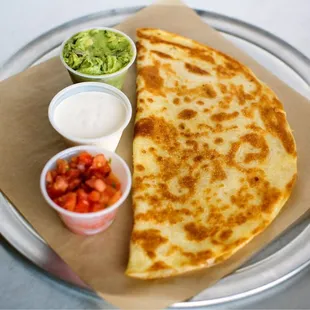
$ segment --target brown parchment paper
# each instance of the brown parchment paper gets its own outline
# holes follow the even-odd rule
[[[308,155],[310,151],[310,106],[308,101],[278,79],[204,23],[195,12],[176,1],[172,1],[159,5],[154,5],[139,12],[117,27],[134,38],[136,27],[157,27],[189,37],[211,46],[234,57],[252,69],[258,77],[273,89],[283,103],[298,146],[298,180],[290,200],[276,219],[267,230],[257,237],[225,263],[196,273],[168,279],[148,281],[130,279],[124,275],[128,257],[128,247],[132,224],[131,198],[129,198],[120,209],[116,220],[108,231],[92,237],[74,235],[64,227],[54,211],[47,205],[41,196],[39,188],[39,175],[46,161],[52,156],[66,147],[62,140],[49,124],[47,114],[48,105],[53,96],[60,90],[71,83],[68,75],[57,57],[2,82],[0,86],[0,143],[1,147],[0,176],[0,188],[37,231],[83,281],[90,285],[99,295],[117,307],[129,309],[153,309],[163,308],[175,302],[184,300],[195,295],[235,269],[243,263],[252,255],[275,238],[304,214],[310,206],[310,163]],[[132,161],[133,120],[122,136],[117,152],[131,165]],[[128,74],[124,91],[129,97],[135,111],[135,67]]]

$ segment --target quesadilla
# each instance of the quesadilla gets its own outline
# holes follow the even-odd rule
[[[255,77],[252,71],[231,57],[190,39],[158,29],[137,29],[138,46],[137,69],[137,106],[133,147],[133,201],[134,223],[130,245],[130,255],[126,275],[143,279],[162,278],[212,266],[227,259],[265,229],[275,218],[289,197],[297,175],[297,158],[295,142],[281,103],[273,91]]]

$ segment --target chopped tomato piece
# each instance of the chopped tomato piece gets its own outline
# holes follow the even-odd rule
[[[110,199],[108,202],[108,204],[109,206],[115,203],[120,199],[121,195],[121,191],[117,191]]]
[[[105,177],[109,176],[109,175],[111,171],[111,169],[109,165],[107,163],[106,165],[99,169],[99,170]]]
[[[106,206],[110,198],[104,191],[103,194],[102,192],[99,200],[100,203]]]
[[[60,174],[65,174],[69,169],[69,165],[67,161],[63,159],[58,159],[56,163],[57,165],[57,172]]]
[[[72,158],[71,156],[70,163],[71,164],[77,164],[78,162],[78,156],[73,156]]]
[[[47,192],[49,196],[53,199],[60,197],[62,195],[63,195],[64,192],[58,189],[56,189],[54,185],[49,185],[51,186],[47,186]]]
[[[87,200],[88,198],[88,194],[82,189],[78,189],[77,192],[77,197],[79,201],[82,200]]]
[[[101,196],[99,192],[97,191],[93,191],[88,195],[88,199],[93,202],[96,202],[100,200],[100,196]]]
[[[87,180],[86,183],[88,186],[92,188],[98,190],[96,191],[102,192],[106,189],[106,185],[103,180],[94,178]]]
[[[112,197],[117,191],[116,189],[109,185],[107,185],[105,190],[104,193],[110,197]]]
[[[46,175],[46,182],[48,183],[52,183],[53,181],[53,177],[51,171],[48,171]]]
[[[105,180],[106,184],[111,186],[117,190],[120,190],[121,186],[121,185],[118,179],[115,175],[111,173]]]
[[[77,169],[81,171],[82,172],[83,172],[87,169],[86,168],[84,163],[80,163],[78,164],[77,165]]]
[[[58,190],[65,192],[67,189],[69,184],[68,183],[68,182],[64,176],[59,176],[59,174],[56,178],[54,185],[54,187],[57,191]]]
[[[103,167],[107,162],[107,161],[104,155],[103,154],[99,154],[95,156],[93,160],[92,167],[93,169],[94,167],[94,169]]]
[[[69,169],[66,174],[67,175],[69,179],[75,179],[77,178],[81,175],[81,171],[77,169]]]
[[[52,170],[51,172],[50,170],[53,180],[55,180],[58,174],[57,174],[56,170]]]
[[[98,171],[97,169],[95,170],[90,171],[90,172],[89,176],[93,178],[101,179],[101,180],[105,181],[105,178],[103,174]]]
[[[76,179],[70,180],[68,187],[68,190],[71,191],[75,189],[81,184],[82,180],[78,178],[74,178]]]
[[[69,167],[73,169],[77,168],[77,165],[79,164],[72,162],[70,162],[69,165]]]
[[[64,201],[63,206],[66,209],[70,211],[74,211],[77,201],[77,194],[73,192],[71,192],[64,195],[61,197],[63,200]]]
[[[78,202],[75,208],[75,211],[81,213],[88,213],[89,211],[90,204],[89,203],[87,200],[82,200]]]
[[[88,165],[90,166],[92,163],[93,159],[91,155],[87,152],[81,152],[78,157],[78,162],[83,164]]]
[[[111,169],[108,165],[106,165],[104,166],[99,168],[93,169],[90,171],[90,174],[93,176],[97,176],[95,177],[100,178],[104,179],[109,176]]]

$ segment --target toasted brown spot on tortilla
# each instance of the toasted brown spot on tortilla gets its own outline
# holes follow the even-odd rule
[[[222,93],[224,94],[228,92],[228,88],[225,84],[219,83],[218,85]]]
[[[176,75],[176,71],[175,71],[170,63],[163,63],[165,64],[161,64],[161,69],[163,69],[167,75],[168,76],[174,76]]]
[[[168,265],[164,262],[162,261],[158,261],[156,262],[155,262],[152,266],[148,268],[148,271],[155,271],[169,269],[172,267]]]
[[[255,160],[259,160],[261,161],[267,158],[267,157],[269,153],[269,149],[268,145],[263,136],[259,135],[255,133],[251,133],[245,135],[241,137],[241,141],[244,142],[251,144],[254,147],[260,149],[260,152],[247,153],[245,156],[244,160],[245,164]]]
[[[218,65],[216,69],[217,75],[220,78],[225,78],[229,79],[234,77],[236,74],[235,72],[230,70],[226,68],[222,65]]]
[[[140,55],[139,57],[138,55],[138,60],[140,61],[144,60],[145,56],[144,58],[144,55]]]
[[[196,266],[202,264],[206,264],[208,259],[211,259],[213,255],[213,253],[211,250],[207,250],[205,251],[201,251],[194,253],[190,252],[182,251],[182,255],[188,258],[189,260],[188,264],[191,265]]]
[[[165,97],[165,95],[162,91],[162,86],[163,88],[164,81],[159,72],[159,68],[157,64],[153,66],[147,66],[143,67],[139,70],[139,74],[143,79],[145,83],[145,89],[150,92],[156,95],[160,95]]]
[[[142,42],[137,42],[136,45],[137,51],[139,55],[141,52],[145,52],[146,50],[146,48],[140,43]]]
[[[187,239],[194,241],[201,241],[209,237],[209,231],[205,226],[197,224],[193,222],[191,222],[184,225],[184,229],[186,233]]]
[[[171,224],[175,224],[183,220],[184,216],[188,216],[192,214],[191,213],[188,209],[184,208],[179,209],[175,209],[170,205],[161,210],[156,208],[159,204],[158,200],[154,200],[151,195],[150,199],[147,198],[148,203],[154,208],[154,210],[150,210],[144,213],[140,213],[135,216],[135,220],[140,221],[152,222],[159,223],[163,223],[167,222]]]
[[[189,109],[185,109],[183,110],[178,114],[178,118],[181,119],[187,120],[192,118],[196,116],[197,114],[197,112],[193,110]]]
[[[144,171],[145,169],[145,167],[143,165],[139,164],[137,166],[136,164],[136,169],[139,171]]]
[[[204,105],[204,102],[200,100],[199,100],[195,103],[199,105]]]
[[[185,63],[185,67],[189,72],[200,75],[209,75],[209,73],[207,71],[200,68],[199,67],[189,63]]]
[[[202,87],[203,95],[208,98],[214,98],[218,95],[217,94],[213,87],[212,86],[208,84],[204,84]]]
[[[239,112],[235,111],[236,112],[228,113],[222,112],[215,114],[211,115],[211,119],[214,121],[219,122],[227,121],[235,118],[239,115]]]
[[[172,124],[168,122],[162,117],[149,116],[151,117],[143,118],[136,122],[135,127],[134,133],[135,137],[141,136],[146,137],[152,140],[157,144],[162,146],[166,150],[170,151],[174,150],[176,146],[178,146],[177,138],[178,136],[178,132],[176,128]]]
[[[220,144],[224,142],[223,138],[219,137],[218,137],[214,139],[214,143],[216,144]]]
[[[182,187],[189,188],[193,188],[195,186],[196,180],[196,179],[191,176],[184,176],[186,177],[182,177],[179,181],[180,186]]]
[[[262,201],[260,207],[261,207],[261,211],[265,213],[269,213],[273,212],[273,208],[276,203],[277,203],[281,196],[281,194],[280,190],[275,187],[273,187],[267,182],[265,182],[265,188],[262,187]]]
[[[156,252],[157,248],[166,243],[167,243],[168,239],[164,237],[162,237],[160,231],[156,229],[149,229],[147,230],[136,230],[132,232],[132,234],[131,239],[133,243],[137,244],[143,248],[143,249],[150,258],[155,258],[156,256]]]
[[[287,153],[288,153],[296,157],[296,149],[294,139],[287,125],[286,117],[284,112],[277,107],[272,106],[272,104],[265,95],[261,100],[261,104],[259,105],[259,109],[261,117],[268,132],[269,132],[280,139]]]
[[[203,161],[204,157],[202,155],[199,155],[195,156],[193,160],[196,162],[200,162]]]
[[[254,196],[248,192],[248,186],[244,185],[238,190],[238,191],[236,194],[231,196],[231,202],[239,207],[239,208],[244,209],[248,207],[251,203],[250,203]]]
[[[155,101],[151,98],[147,98],[147,100],[150,104],[151,103]]]
[[[255,235],[259,233],[265,229],[268,224],[269,223],[265,221],[257,227],[252,231],[253,235]]]
[[[225,180],[227,176],[219,160],[215,159],[212,162],[213,167],[212,172],[211,179],[211,183],[215,182],[216,181],[220,181]]]
[[[245,105],[247,101],[253,100],[255,97],[252,95],[245,92],[244,89],[243,85],[240,85],[236,86],[233,92],[234,92],[238,99],[239,105]]]
[[[246,125],[247,130],[248,129],[251,129],[253,131],[261,134],[265,134],[265,130],[261,127],[255,124],[256,123],[250,123],[252,124]]]
[[[182,130],[186,129],[185,128],[185,127],[184,123],[180,123],[178,127]]]
[[[153,50],[150,51],[158,56],[158,57],[168,59],[173,59],[173,57],[165,53],[159,51]]]
[[[180,103],[180,99],[179,98],[175,98],[174,97],[173,102],[175,105],[179,105]]]
[[[248,108],[250,107],[246,107],[241,110],[241,111],[244,116],[251,119],[254,117],[254,109]]]
[[[297,174],[295,173],[292,178],[286,185],[286,190],[288,195],[289,195],[297,179]]]
[[[220,235],[220,239],[224,241],[228,240],[231,236],[233,233],[234,232],[230,229],[229,229],[222,231]]]
[[[134,135],[137,136],[148,136],[152,135],[154,128],[154,123],[152,119],[153,118],[146,118],[138,121],[135,125],[135,131]]]
[[[204,61],[213,64],[215,64],[215,62],[214,58],[210,55],[205,53],[205,52],[198,49],[190,49],[189,51],[189,55],[193,57]]]
[[[185,95],[184,100],[186,103],[190,103],[191,101],[190,97],[186,96]]]
[[[228,109],[230,106],[230,104],[233,98],[232,96],[224,96],[222,100],[220,100],[218,105],[219,105],[220,108],[224,109]]]

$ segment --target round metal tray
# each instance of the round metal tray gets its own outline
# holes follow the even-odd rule
[[[261,292],[286,280],[302,270],[310,264],[310,219],[308,218],[292,228],[264,249],[238,270],[204,291],[190,300],[175,304],[171,307],[192,307],[218,304],[235,300]],[[197,12],[203,20],[222,33],[229,39],[293,88],[306,96],[310,96],[310,60],[291,46],[273,35],[253,26],[231,18],[217,14],[198,10]],[[22,216],[10,205],[3,195],[0,200],[1,233],[17,250],[35,264],[43,269],[47,275],[52,276],[63,285],[67,285],[85,294],[85,298],[89,298],[94,295],[86,286],[48,246],[36,233]],[[114,26],[138,11],[141,7],[106,11],[83,17],[62,25],[44,34],[31,42],[16,53],[4,64],[0,72],[0,79],[4,79],[33,65],[41,62],[57,54],[62,40],[70,34],[80,29],[95,26]]]

